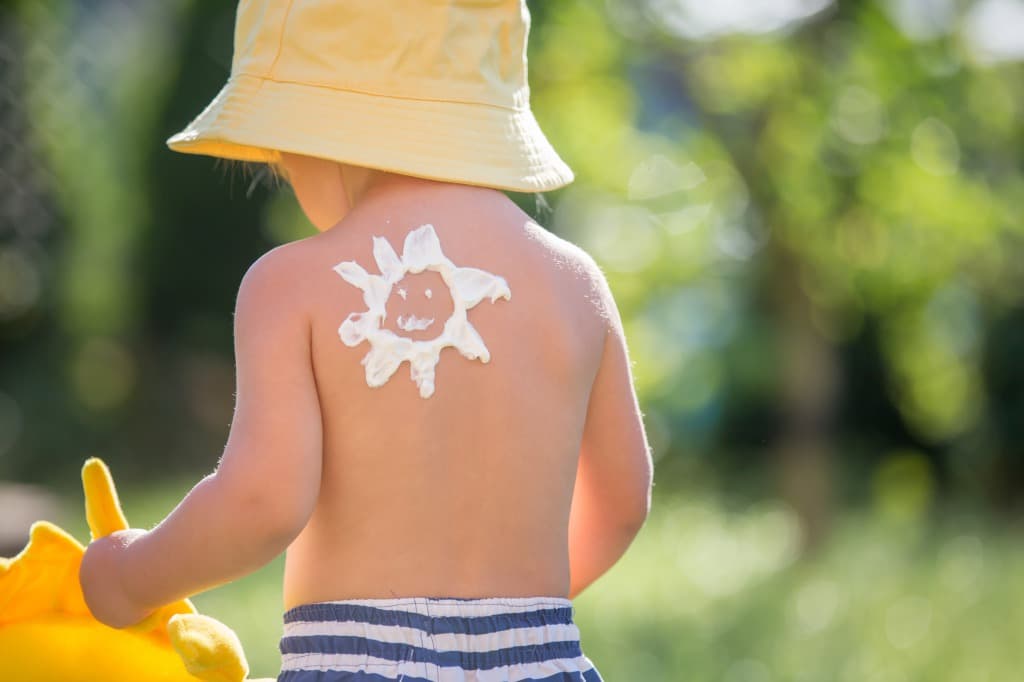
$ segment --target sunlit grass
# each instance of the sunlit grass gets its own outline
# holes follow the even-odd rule
[[[729,512],[709,497],[679,497],[655,500],[653,515],[624,558],[574,603],[584,649],[608,681],[671,680],[730,682],[906,680],[1005,681],[1017,678],[1018,634],[1024,624],[1024,585],[1015,579],[1024,567],[1024,547],[1006,534],[963,515],[932,524],[905,520],[894,522],[872,512],[850,513],[838,520],[830,543],[810,561],[798,558],[795,520],[783,506],[764,503]],[[252,575],[193,599],[198,609],[227,623],[240,635],[255,678],[278,674],[282,561],[280,557]],[[148,528],[171,509],[193,482],[123,490],[122,500],[131,524]],[[81,540],[87,537],[83,521],[67,525]]]
[[[620,563],[577,602],[577,618],[588,654],[609,680],[702,680],[730,682],[769,682],[775,680],[1017,680],[1017,647],[1024,616],[1016,575],[1024,557],[1020,547],[1005,535],[964,516],[954,516],[933,525],[912,521],[890,522],[871,512],[850,513],[838,522],[830,544],[808,561],[797,559],[793,518],[780,506],[759,506],[727,513],[710,499],[663,499],[651,521]]]

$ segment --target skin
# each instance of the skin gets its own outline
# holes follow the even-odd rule
[[[633,384],[621,319],[602,273],[585,252],[541,228],[499,190],[369,170],[285,153],[280,166],[317,235],[275,248],[255,262],[242,279],[234,315],[237,383],[236,407],[227,444],[217,467],[154,530],[126,530],[90,544],[79,572],[87,604],[99,620],[118,628],[134,624],[161,605],[242,577],[287,549],[283,606],[340,599],[409,596],[575,596],[620,559],[649,515],[653,468]],[[354,260],[375,274],[371,236],[385,237],[400,255],[405,234],[425,223],[433,223],[445,255],[458,265],[477,267],[507,279],[512,299],[480,302],[468,315],[492,354],[489,364],[471,361],[447,347],[436,369],[436,394],[422,400],[404,363],[383,387],[367,387],[361,362],[369,346],[346,347],[338,338],[338,327],[348,314],[366,309],[361,292],[331,270],[341,260]],[[437,273],[427,272],[404,279],[405,300],[393,293],[387,304],[389,325],[401,314],[445,319],[452,303]],[[413,338],[432,338],[430,330],[406,334]]]

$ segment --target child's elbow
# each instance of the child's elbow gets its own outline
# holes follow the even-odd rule
[[[632,487],[628,494],[620,494],[613,510],[608,510],[610,524],[616,526],[621,534],[631,537],[635,536],[645,524],[649,516],[651,505],[650,488],[644,488],[638,481],[636,486]]]
[[[629,515],[628,521],[630,527],[637,531],[644,525],[649,517],[652,503],[653,481],[653,469],[650,458],[648,453],[647,465],[639,477],[638,484],[638,488],[635,496],[636,502],[633,506],[633,513]]]
[[[306,526],[312,513],[312,509],[285,506],[277,507],[270,505],[264,515],[263,520],[267,534],[273,542],[283,549],[290,545]]]
[[[313,512],[313,505],[301,495],[297,495],[289,499],[282,496],[266,500],[263,506],[263,511],[260,516],[268,534],[279,544],[283,547],[287,547],[302,531],[306,527]]]
[[[236,489],[227,494],[244,533],[262,540],[263,544],[271,545],[279,551],[287,547],[301,532],[308,522],[313,510],[313,505],[300,494],[282,490],[262,488],[257,490]]]
[[[626,517],[626,523],[627,529],[635,533],[641,529],[649,517],[651,505],[651,498],[649,488],[647,492],[642,498],[634,507],[633,512]]]

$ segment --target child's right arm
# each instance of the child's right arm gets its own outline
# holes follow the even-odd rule
[[[607,328],[601,362],[592,388],[585,424],[569,522],[570,600],[607,571],[624,553],[646,520],[650,509],[653,465],[632,378],[622,321],[603,273],[597,270],[595,278]]]

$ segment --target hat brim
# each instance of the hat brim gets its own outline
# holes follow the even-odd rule
[[[400,98],[234,74],[205,110],[181,132],[166,140],[172,151],[248,161],[275,162],[281,151],[309,155],[414,176],[521,192],[549,191],[572,183],[575,176],[546,139],[531,111],[476,103]]]

